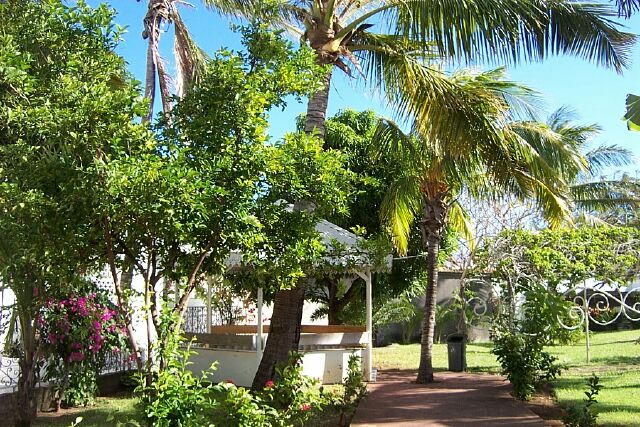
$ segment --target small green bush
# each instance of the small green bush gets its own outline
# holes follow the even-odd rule
[[[217,404],[213,397],[214,386],[206,380],[208,374],[204,371],[201,378],[196,376],[186,367],[190,364],[189,358],[192,353],[190,346],[183,350],[178,347],[182,341],[180,337],[173,337],[168,340],[167,345],[163,351],[166,365],[162,370],[154,374],[152,380],[148,383],[148,379],[143,376],[140,377],[140,384],[136,389],[148,425],[155,427],[197,427],[209,425],[208,417]],[[215,370],[215,365],[210,368]]]
[[[555,363],[557,358],[544,351],[541,339],[537,336],[511,332],[503,332],[494,336],[492,353],[496,355],[502,368],[502,372],[513,385],[515,398],[525,400],[529,399],[539,384],[543,381],[554,379],[561,371],[561,367]]]
[[[301,354],[292,352],[287,363],[276,368],[276,379],[267,381],[262,392],[253,393],[241,387],[237,387],[231,383],[222,383],[217,386],[219,390],[227,394],[223,404],[224,419],[221,425],[243,427],[291,426],[304,425],[307,420],[325,408],[327,401],[316,387],[317,381],[302,374]]]
[[[361,358],[353,353],[349,358],[348,363],[348,372],[343,384],[343,394],[335,396],[335,399],[331,400],[333,408],[340,414],[339,426],[347,426],[355,413],[361,399],[365,397],[367,392],[361,365]]]
[[[574,406],[569,407],[562,418],[566,427],[593,427],[597,426],[597,422],[598,412],[594,406],[597,402],[596,397],[603,386],[599,384],[599,377],[593,372],[592,376],[588,378],[586,382],[590,390],[585,392],[586,397],[584,405],[580,407]]]

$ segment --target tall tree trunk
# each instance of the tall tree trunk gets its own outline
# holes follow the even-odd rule
[[[152,120],[153,116],[154,102],[155,104],[156,71],[154,59],[153,47],[150,40],[147,47],[146,71],[145,82],[145,97],[149,102],[149,107],[147,115],[143,119],[143,123],[148,123]]]
[[[290,290],[280,290],[276,292],[273,313],[271,320],[269,333],[262,359],[253,381],[252,390],[256,391],[264,389],[266,381],[274,378],[276,364],[286,362],[290,351],[297,351],[299,342],[303,307],[306,287],[302,283]]]
[[[35,330],[31,313],[31,304],[27,304],[19,309],[19,318],[21,326],[22,348],[22,353],[19,360],[20,374],[18,382],[18,389],[16,395],[16,419],[15,423],[16,427],[29,427],[36,415],[37,405],[35,393],[36,381],[36,343]]]
[[[440,243],[439,239],[434,237],[430,237],[427,242],[427,280],[422,330],[420,360],[417,381],[419,383],[425,383],[434,382],[433,374],[432,353],[433,349],[437,298],[438,270],[438,258]]]
[[[323,88],[310,97],[308,104],[304,131],[308,134],[315,132],[323,139],[325,135],[325,125],[326,117],[332,73],[330,70],[325,76],[323,80]]]
[[[432,359],[437,301],[438,269],[438,258],[441,240],[447,223],[448,207],[446,200],[447,194],[440,189],[431,192],[436,194],[430,197],[428,188],[427,194],[423,195],[423,218],[421,222],[421,227],[423,246],[427,253],[427,283],[425,293],[424,317],[422,328],[420,363],[416,383],[428,383],[434,381]]]

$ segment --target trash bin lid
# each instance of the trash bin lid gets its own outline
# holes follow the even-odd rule
[[[465,334],[455,333],[447,336],[447,342],[466,342],[467,338],[467,336]]]

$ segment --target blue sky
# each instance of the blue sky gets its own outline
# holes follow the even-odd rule
[[[581,123],[597,123],[603,128],[602,133],[594,143],[618,144],[633,151],[636,157],[636,163],[625,168],[628,173],[640,175],[640,132],[629,132],[622,120],[626,93],[640,93],[640,44],[634,50],[632,57],[634,64],[621,76],[612,71],[572,57],[553,57],[541,63],[526,64],[509,69],[509,77],[513,80],[527,85],[539,91],[544,99],[546,110],[551,111],[563,105],[567,105],[577,112]],[[126,0],[110,0],[110,4],[118,11],[116,22],[129,28],[118,50],[128,62],[130,69],[139,80],[144,80],[146,45],[141,36],[143,18],[146,12],[146,1]],[[210,54],[221,47],[239,48],[238,36],[229,29],[229,22],[204,8],[198,0],[193,0],[194,8],[183,7],[181,13],[197,42]],[[356,85],[337,70],[330,98],[329,116],[344,108],[364,109],[371,108],[384,115],[390,115],[377,94],[360,84]],[[276,138],[293,129],[295,117],[305,110],[304,105],[291,101],[285,111],[275,111],[271,113],[271,134]],[[622,21],[629,32],[640,33],[640,14],[631,19]],[[164,36],[162,49],[168,61],[171,57],[172,34],[170,29]],[[98,0],[89,0],[88,3],[94,6],[102,2]]]

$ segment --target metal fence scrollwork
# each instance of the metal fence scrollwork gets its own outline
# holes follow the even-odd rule
[[[640,286],[636,288],[615,286],[604,283],[600,283],[590,287],[585,284],[581,287],[574,288],[565,292],[565,296],[575,303],[569,308],[566,319],[558,317],[558,321],[564,329],[571,330],[584,329],[586,334],[586,342],[587,362],[590,362],[590,331],[591,325],[598,325],[602,327],[629,322],[640,322]]]
[[[13,392],[17,389],[18,381],[20,370],[17,359],[4,356],[0,352],[0,394],[9,392],[9,393]]]

